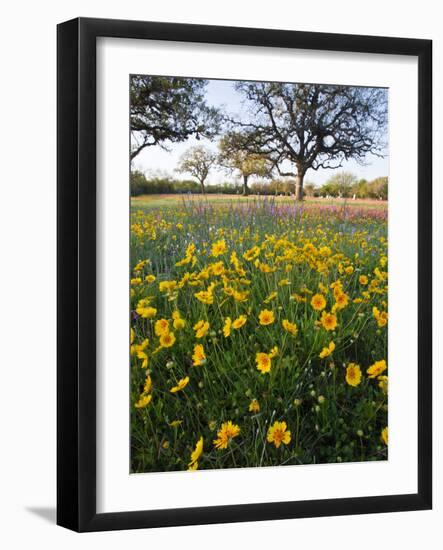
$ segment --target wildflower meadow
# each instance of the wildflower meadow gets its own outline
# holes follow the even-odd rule
[[[279,201],[275,199],[251,197],[220,202],[177,196],[170,204],[148,207],[133,199],[131,212],[130,343],[131,473],[386,460],[388,451],[388,366],[387,362],[388,294],[387,203],[376,205],[344,203]]]

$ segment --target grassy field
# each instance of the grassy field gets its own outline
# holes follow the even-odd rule
[[[269,197],[262,197],[255,195],[244,197],[240,195],[209,194],[204,197],[197,195],[159,194],[161,195],[144,195],[131,198],[131,204],[134,209],[139,208],[145,210],[156,208],[177,207],[181,205],[184,200],[199,203],[205,201],[218,204],[241,203],[253,203],[259,201],[270,200]],[[369,199],[333,199],[308,198],[304,202],[305,205],[312,205],[319,204],[324,205],[345,206],[363,208],[374,208],[383,210],[387,210],[387,201],[381,201]],[[295,200],[291,197],[280,196],[271,198],[279,204],[293,204]]]
[[[387,458],[387,362],[387,204],[375,201],[307,201],[300,206],[289,198],[230,198],[225,196],[183,197],[174,195],[141,197],[132,199],[131,249],[131,472],[142,472],[383,460]]]

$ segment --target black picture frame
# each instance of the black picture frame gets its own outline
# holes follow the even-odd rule
[[[228,27],[100,19],[79,18],[57,25],[58,62],[57,137],[58,224],[57,259],[58,278],[57,369],[57,524],[78,532],[295,518],[431,509],[432,503],[432,224],[432,42],[428,40]],[[416,56],[418,60],[418,278],[418,490],[416,494],[235,505],[112,513],[96,513],[96,252],[96,41],[98,37],[126,38],[335,51]]]

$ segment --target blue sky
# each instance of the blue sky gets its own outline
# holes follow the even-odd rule
[[[169,152],[157,146],[145,148],[133,161],[132,167],[146,173],[160,173],[179,178],[185,176],[174,171],[179,161],[180,156],[190,147],[196,145],[203,145],[217,152],[217,143],[204,139],[198,141],[193,137],[182,143],[168,145]],[[322,184],[337,171],[349,171],[353,173],[359,178],[370,180],[380,176],[388,176],[389,166],[388,156],[382,159],[374,156],[367,156],[366,165],[362,166],[351,160],[343,163],[343,167],[337,170],[308,170],[305,179],[318,185]],[[224,106],[228,112],[240,115],[246,112],[246,108],[242,103],[240,94],[234,90],[234,81],[210,80],[206,89],[206,97],[207,103],[218,107]],[[219,183],[225,181],[234,181],[235,177],[218,168],[214,168],[208,177],[207,185]]]

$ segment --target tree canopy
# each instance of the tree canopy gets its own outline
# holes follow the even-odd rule
[[[135,75],[130,78],[130,110],[131,146],[130,157],[132,161],[144,148],[157,145],[166,149],[168,143],[183,142],[192,135],[199,139],[203,137],[213,138],[219,130],[220,118],[219,112],[213,107],[208,106],[205,100],[205,88],[208,81],[203,79]]]

